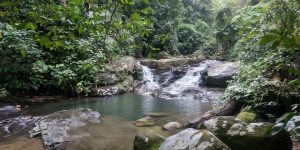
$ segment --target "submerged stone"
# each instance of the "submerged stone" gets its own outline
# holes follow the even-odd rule
[[[242,150],[240,149],[247,150],[288,150],[292,148],[291,140],[287,132],[283,131],[276,135],[271,136],[270,130],[274,124],[266,122],[252,123],[248,123],[244,122],[237,118],[229,116],[222,116],[218,117],[205,121],[200,127],[200,129],[205,129],[211,131],[215,135],[233,150]]]
[[[166,139],[164,143],[163,142],[159,148],[159,150],[208,150],[227,150],[231,149],[227,146],[220,140],[210,132],[206,130],[197,130],[190,128],[185,130],[184,130]]]
[[[150,117],[145,117],[140,119],[139,119],[134,122],[134,125],[137,127],[152,126],[156,125],[155,121]]]
[[[35,127],[31,130],[29,131],[30,137],[34,137],[40,135],[41,135],[44,146],[48,148],[51,147],[55,147],[65,142],[69,142],[70,141],[78,138],[82,136],[80,135],[74,135],[69,132],[70,130],[87,125],[89,123],[100,123],[100,114],[97,112],[93,111],[89,109],[79,108],[81,109],[77,109],[61,111],[42,117],[41,117],[39,121],[35,123]]]
[[[170,114],[158,112],[154,112],[150,113],[146,113],[147,116],[152,117],[163,117],[171,115]]]
[[[11,118],[0,121],[0,135],[1,137],[6,136],[12,135],[17,133],[27,131],[33,126],[34,126],[35,122],[39,120],[40,118],[41,117],[25,116],[18,116],[20,117]]]

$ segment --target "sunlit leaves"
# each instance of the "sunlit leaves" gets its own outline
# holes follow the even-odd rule
[[[27,23],[26,24],[25,29],[29,29],[34,31],[34,29],[35,31],[37,27],[33,22],[29,22]]]

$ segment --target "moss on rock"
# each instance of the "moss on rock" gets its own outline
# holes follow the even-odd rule
[[[276,135],[271,136],[270,131],[274,124],[265,122],[255,123],[248,123],[244,122],[237,118],[233,117],[229,117],[220,116],[222,117],[217,117],[204,122],[200,127],[201,129],[205,129],[212,132],[215,135],[233,150],[241,150],[239,149],[248,150],[288,150],[292,148],[291,140],[287,132],[282,132]]]
[[[164,138],[160,136],[155,135],[147,133],[148,134],[143,133],[145,134],[139,134],[135,136],[134,144],[133,147],[134,145],[134,150],[157,150],[161,144],[164,140]]]
[[[246,111],[244,112],[240,112],[237,116],[237,118],[241,120],[241,121],[248,122],[248,123],[253,122],[257,119],[257,115],[253,112]]]
[[[164,143],[163,142],[159,148],[161,150],[177,150],[181,149],[188,150],[229,150],[230,148],[226,145],[214,135],[210,132],[206,130],[197,130],[190,128],[185,130],[184,130],[166,139]]]

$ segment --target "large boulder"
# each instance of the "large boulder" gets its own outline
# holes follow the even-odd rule
[[[291,140],[288,133],[283,131],[276,135],[271,136],[270,131],[274,124],[265,122],[255,123],[249,123],[243,122],[237,118],[229,116],[222,116],[220,117],[213,118],[204,122],[200,127],[200,129],[205,129],[211,132],[215,135],[233,150],[241,150],[239,149],[248,150],[288,150],[292,148]]]
[[[196,64],[201,62],[205,60],[206,59],[205,57],[200,55],[201,56],[193,57],[182,57],[172,58],[156,60],[149,59],[140,61],[141,65],[147,66],[152,69],[155,69],[159,71],[164,71],[172,69],[174,67],[182,66],[192,64]]]
[[[205,81],[207,86],[227,86],[229,80],[232,80],[232,78],[236,72],[237,67],[237,63],[235,62],[221,62],[223,63],[218,63],[209,67],[207,73],[204,77]]]
[[[137,81],[135,80],[140,80],[142,75],[142,71],[140,65],[137,64],[135,59],[133,57],[129,57],[125,56],[126,57],[121,57],[117,59],[106,65],[104,69],[100,72],[98,74],[96,77],[97,84],[98,85],[91,89],[90,96],[99,96],[103,97],[105,96],[109,96],[131,92],[133,92],[135,88],[137,85]]]
[[[166,139],[164,143],[163,142],[159,148],[159,150],[183,150],[181,149],[188,150],[229,150],[229,147],[227,146],[215,136],[210,132],[206,130],[197,130],[190,128],[185,130],[184,130]]]
[[[90,96],[101,96],[99,97],[111,96],[119,94],[130,93],[128,92],[133,92],[135,88],[135,82],[132,76],[126,76],[124,80],[125,81],[119,82],[114,83],[116,84],[104,86],[100,86],[93,88],[90,94]]]
[[[133,144],[134,150],[153,150],[158,149],[161,144],[165,139],[165,138],[161,136],[148,133],[141,133],[137,135],[136,134],[134,141],[134,146]]]
[[[72,134],[68,131],[73,130],[77,130],[75,129],[81,127],[85,126],[90,123],[100,123],[100,113],[96,112],[89,109],[81,108],[77,109],[61,111],[45,116],[40,118],[39,121],[35,123],[35,127],[29,131],[30,137],[32,137],[41,136],[44,146],[48,148],[53,148],[57,147],[66,142],[69,142],[76,139],[81,137],[83,135],[78,135]]]

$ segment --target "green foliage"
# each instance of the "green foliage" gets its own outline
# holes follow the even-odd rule
[[[299,13],[300,5],[298,1],[292,0],[285,1],[279,0],[273,1],[265,2],[255,6],[249,7],[241,11],[240,15],[236,16],[233,21],[239,34],[239,37],[241,37],[235,47],[236,53],[238,53],[241,63],[238,74],[234,77],[234,81],[229,86],[225,93],[225,99],[231,99],[244,101],[246,104],[251,105],[260,111],[266,113],[270,113],[279,115],[287,111],[286,107],[295,103],[299,103],[299,94],[300,88],[288,83],[299,80],[287,70],[295,70],[294,66],[298,64],[299,48],[296,43],[298,34],[299,36]],[[279,112],[275,110],[281,108]]]
[[[7,95],[5,94],[7,94],[5,89],[3,88],[1,88],[0,91],[0,97],[3,97]]]
[[[296,104],[292,106],[292,112],[288,113],[285,114],[276,120],[276,124],[272,129],[272,135],[278,134],[280,131],[285,130],[298,139],[299,143],[300,141],[300,119],[299,108],[299,104]]]
[[[40,78],[37,79],[33,78],[32,64],[41,59],[44,54],[42,52],[37,45],[33,39],[34,31],[18,30],[14,28],[7,24],[0,23],[0,31],[1,35],[0,42],[0,56],[2,61],[0,63],[0,71],[1,79],[0,83],[1,87],[8,90],[17,89],[24,90],[35,89],[39,88],[39,82]]]
[[[89,93],[92,86],[94,86],[96,73],[110,60],[118,54],[127,54],[131,52],[125,47],[119,48],[129,43],[118,42],[125,40],[127,35],[133,37],[141,34],[148,30],[150,21],[140,16],[140,13],[134,12],[127,14],[129,6],[135,5],[134,1],[127,0],[117,1],[108,0],[104,1],[91,1],[84,5],[85,0],[71,0],[67,2],[52,0],[39,1],[35,0],[20,0],[10,1],[6,0],[0,3],[0,18],[2,22],[0,28],[0,57],[4,57],[1,62],[0,73],[1,77],[0,82],[1,88],[6,89],[8,92],[17,94],[23,92],[32,94],[37,93],[46,93],[85,94]],[[149,13],[150,9],[141,11],[144,13]]]

